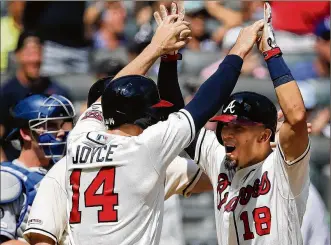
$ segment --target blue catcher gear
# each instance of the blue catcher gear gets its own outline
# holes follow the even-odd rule
[[[35,94],[27,97],[17,103],[15,107],[11,110],[11,114],[14,120],[15,129],[8,135],[7,139],[13,139],[18,137],[20,128],[28,128],[33,132],[32,136],[42,148],[47,158],[52,158],[54,162],[62,158],[65,152],[67,135],[71,129],[65,129],[61,127],[53,128],[49,126],[50,122],[57,120],[72,121],[75,116],[75,110],[73,104],[66,98],[60,95],[52,94],[54,95],[48,96],[39,94]],[[64,135],[59,136],[60,132]]]

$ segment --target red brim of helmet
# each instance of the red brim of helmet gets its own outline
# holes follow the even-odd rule
[[[231,123],[236,124],[249,126],[256,125],[264,125],[261,123],[252,121],[248,119],[238,118],[238,116],[236,115],[219,115],[214,117],[209,120],[211,122],[216,122]]]
[[[160,100],[158,103],[153,105],[152,108],[159,108],[168,107],[172,107],[173,105],[172,103],[165,100]]]

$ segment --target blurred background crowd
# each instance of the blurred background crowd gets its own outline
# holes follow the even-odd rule
[[[98,78],[108,75],[114,75],[144,49],[150,41],[156,26],[152,13],[158,9],[160,4],[170,7],[171,1],[125,1],[121,2],[87,1],[27,1],[1,1],[1,117],[0,122],[1,138],[10,130],[9,108],[28,93],[33,92],[50,94],[55,93],[63,95],[72,100],[78,112],[84,109],[89,88]],[[273,14],[273,25],[275,29],[277,42],[283,52],[285,59],[300,87],[312,127],[311,181],[317,188],[328,210],[330,210],[330,91],[330,2],[315,2],[271,2]],[[185,102],[190,100],[203,81],[211,75],[233,45],[242,27],[263,17],[263,2],[259,1],[185,1],[186,19],[191,22],[192,39],[182,51],[183,60],[178,62],[179,80]],[[182,209],[184,236],[187,244],[215,244],[216,238],[215,232],[212,193],[206,193],[186,199],[181,198],[180,202]],[[251,90],[264,94],[277,104],[275,94],[263,57],[255,49],[245,58],[241,76],[235,90]],[[158,63],[149,70],[149,77],[156,78],[158,71]],[[14,153],[7,150],[6,154],[9,159],[14,158]],[[208,123],[207,127],[212,129],[215,125]]]

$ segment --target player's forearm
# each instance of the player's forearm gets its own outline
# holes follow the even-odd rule
[[[222,22],[222,24],[228,28],[240,25],[242,24],[242,18],[243,20],[242,13],[241,13],[225,7],[220,4],[220,3],[212,1],[207,1],[206,4],[206,8],[209,14],[211,15],[218,20]]]
[[[296,82],[293,77],[283,58],[280,56],[278,57],[274,57],[268,60],[267,63],[271,78],[273,81],[275,89],[279,104],[284,115],[286,122],[292,126],[299,124],[303,123],[302,124],[306,125],[306,112],[303,100],[299,89]]]
[[[194,121],[195,125],[196,132],[198,132],[211,117],[216,114],[229,97],[233,90],[236,84],[239,77],[241,68],[243,63],[243,59],[237,55],[228,55],[220,65],[216,72],[209,78],[206,81],[200,88],[192,100],[185,108],[188,112],[189,111]]]
[[[177,62],[176,60],[172,61],[167,61],[161,60],[160,69],[159,68],[158,79],[158,83],[157,83],[161,98],[170,102],[174,104],[173,108],[171,108],[175,111],[178,111],[184,107],[184,101],[178,81],[177,66]]]
[[[114,78],[115,79],[123,76],[130,75],[145,75],[150,68],[160,56],[160,51],[158,46],[151,43],[132,61],[119,72]]]

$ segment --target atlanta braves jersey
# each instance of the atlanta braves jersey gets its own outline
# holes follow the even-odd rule
[[[67,197],[66,188],[66,158],[63,158],[57,162],[47,174],[42,181],[30,212],[27,227],[24,233],[24,238],[29,242],[29,234],[36,233],[44,235],[53,239],[56,243],[65,245],[70,243],[68,235]],[[171,162],[166,171],[165,194],[165,200],[175,194],[180,194],[186,196],[190,195],[191,191],[199,179],[202,172],[194,161],[180,157],[176,157],[174,161]]]
[[[280,145],[262,162],[242,169],[232,170],[229,171],[225,166],[225,158],[226,154],[225,149],[217,140],[215,132],[203,129],[200,132],[196,146],[195,159],[209,177],[213,185],[216,225],[218,241],[219,245],[260,245],[268,244],[297,245],[302,244],[302,239],[300,228],[305,210],[309,189],[309,167],[310,145],[308,145],[306,150],[300,157],[295,160],[290,162],[285,160]]]
[[[304,215],[302,224],[301,229],[303,237],[303,245],[330,245],[330,228],[328,222],[328,213],[326,209],[325,205],[318,191],[313,184],[310,184],[309,193],[305,215]]]
[[[159,242],[163,216],[164,186],[166,169],[172,160],[186,147],[191,143],[195,133],[194,122],[189,112],[182,110],[176,113],[170,114],[168,120],[156,124],[147,128],[140,136],[129,137],[105,133],[101,108],[101,104],[93,104],[88,110],[83,113],[68,138],[68,148],[66,157],[67,169],[66,189],[69,202],[69,234],[72,244],[109,244],[110,240],[113,244],[155,244]]]

